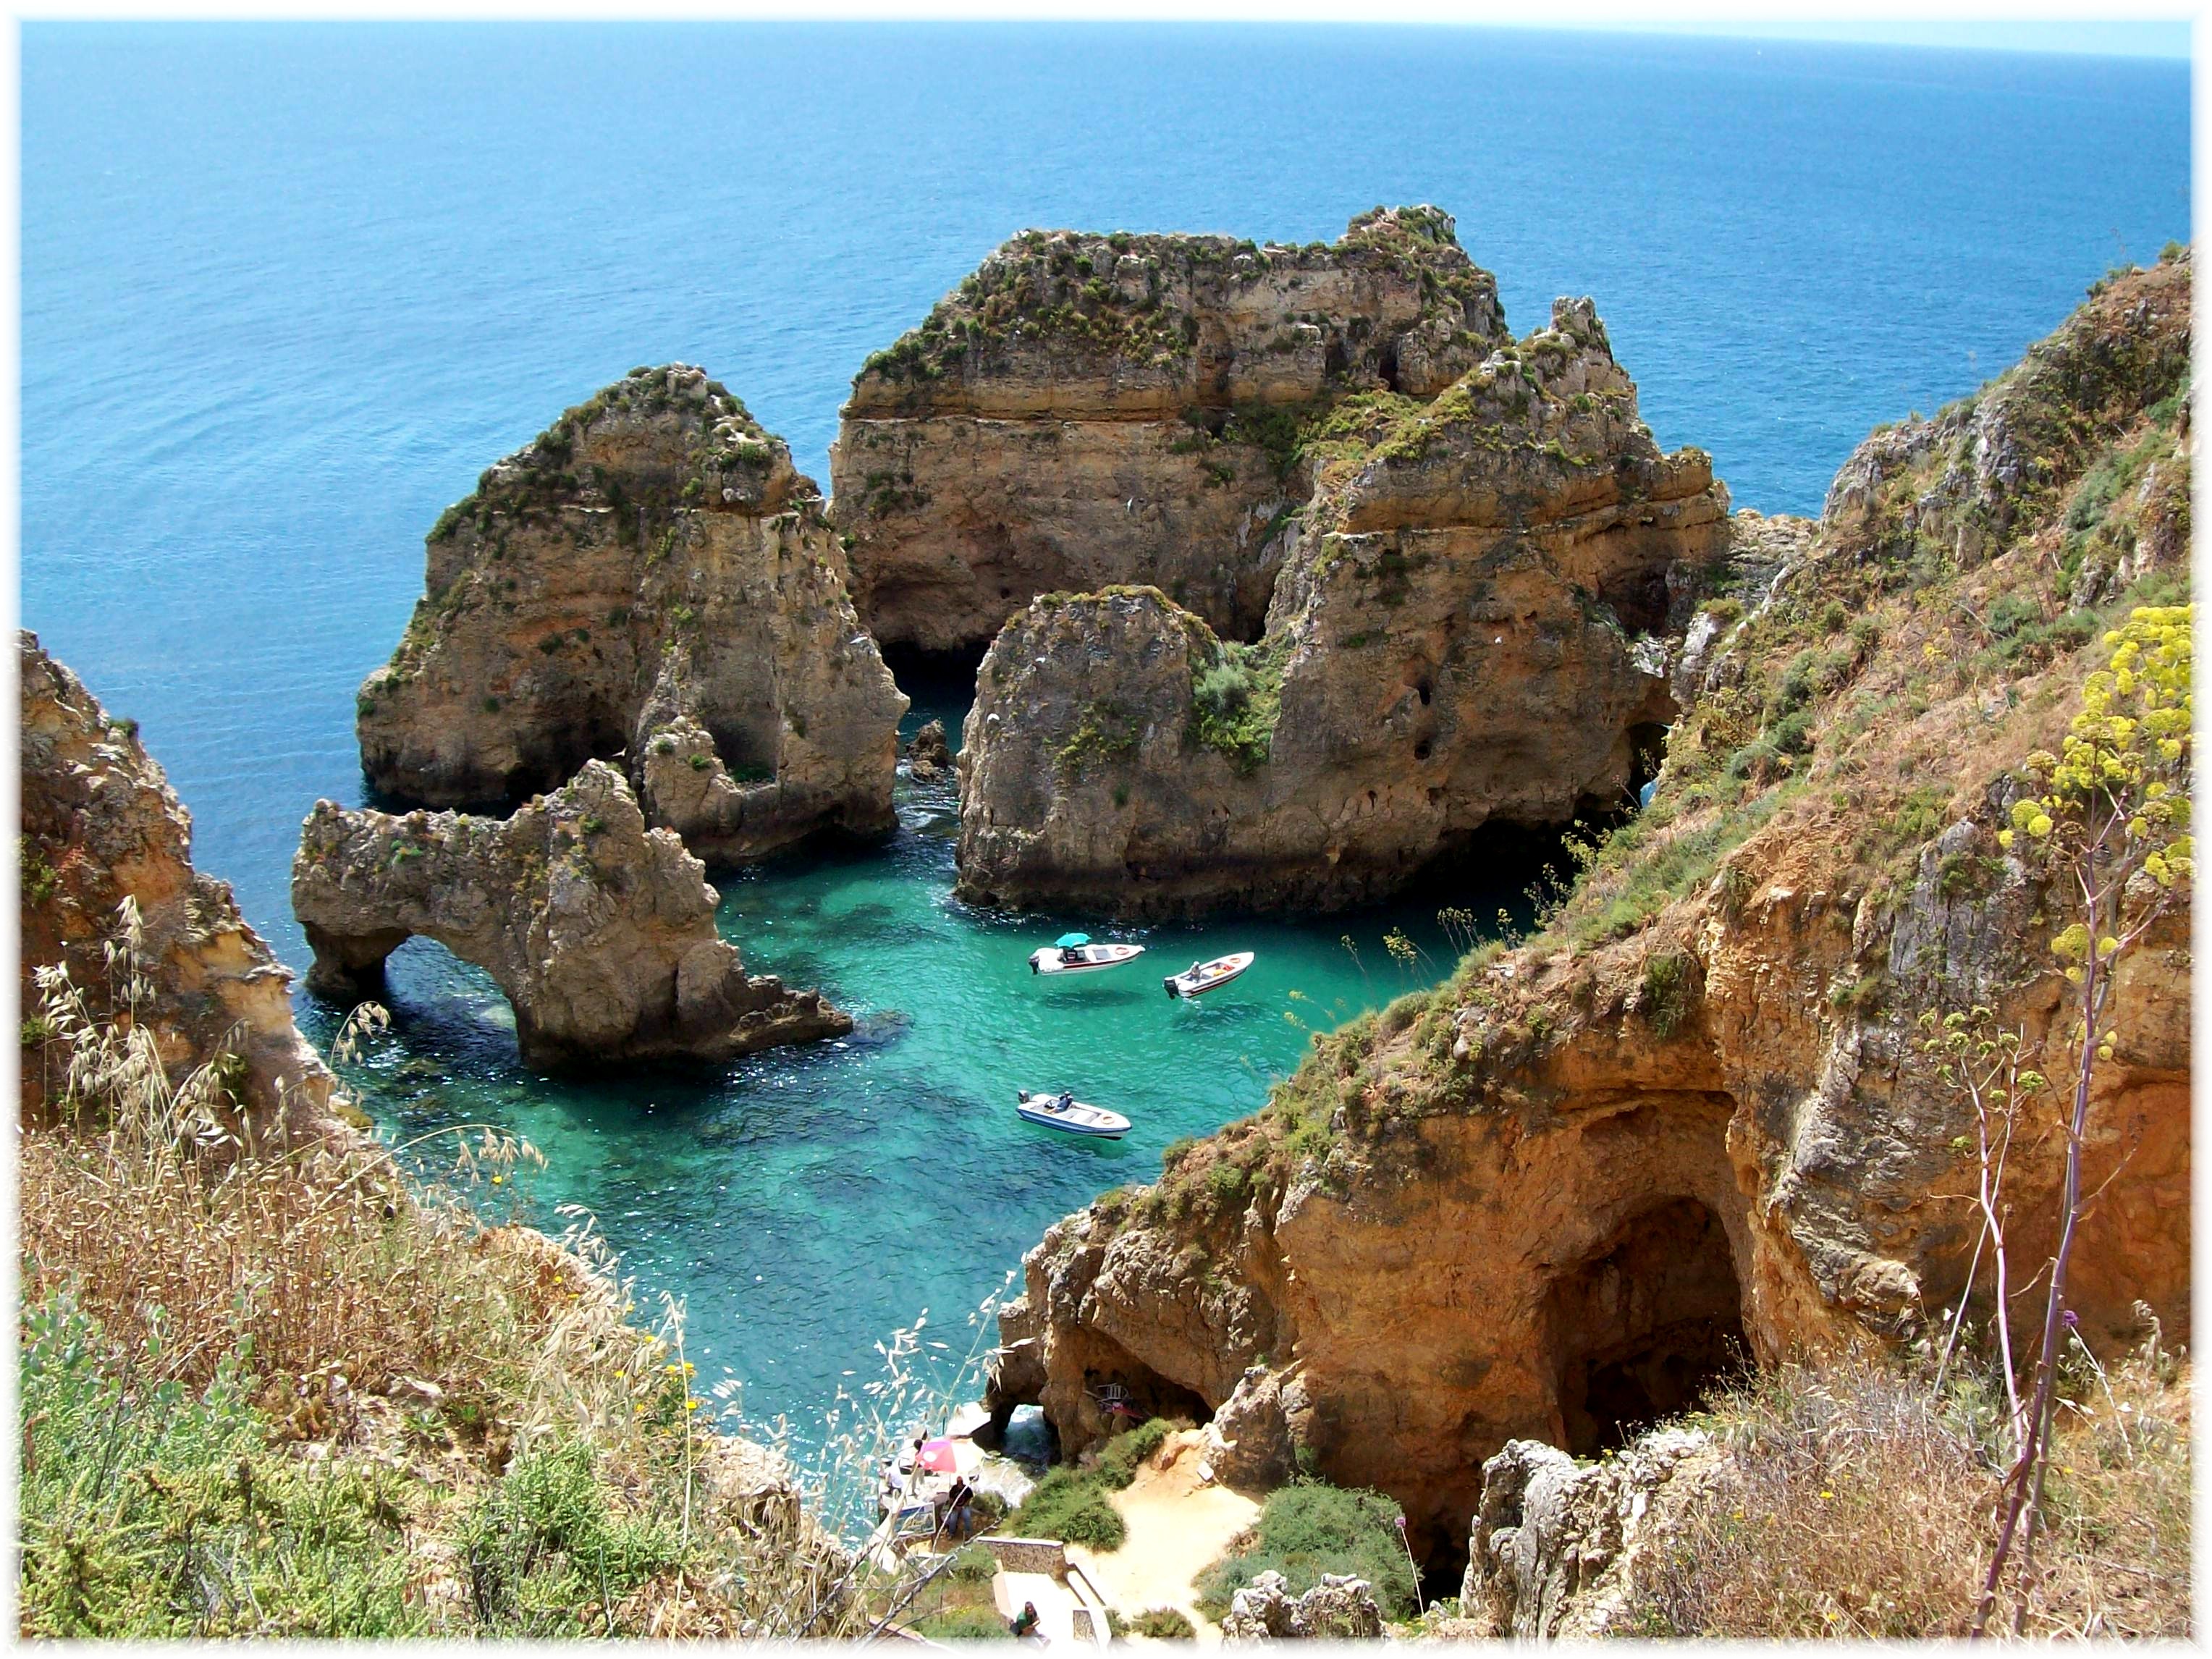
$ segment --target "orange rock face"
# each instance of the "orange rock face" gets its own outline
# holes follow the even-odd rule
[[[1978,1231],[1973,1108],[1925,1048],[1924,1016],[1956,1012],[2019,1035],[2023,1060],[2054,1082],[2024,1102],[2005,1179],[2015,1334],[2040,1325],[2039,1273],[2054,1249],[2076,1017],[2050,940],[2065,923],[2063,884],[1997,841],[2033,750],[2057,748],[2111,620],[2180,592],[2190,422],[2179,387],[2189,332],[2187,258],[2117,280],[1981,399],[1984,440],[1876,438],[1906,460],[1855,457],[1818,531],[1763,526],[1708,610],[1651,806],[1596,849],[1573,897],[1519,948],[1472,956],[1447,984],[1329,1036],[1261,1114],[1179,1154],[1155,1187],[1113,1194],[1054,1227],[1027,1259],[1026,1295],[1006,1313],[997,1404],[1039,1400],[1072,1449],[1105,1431],[1092,1390],[1117,1382],[1141,1408],[1208,1416],[1263,1448],[1286,1433],[1297,1463],[1400,1498],[1427,1545],[1448,1555],[1465,1536],[1486,1458],[1515,1437],[1589,1452],[1687,1404],[1717,1364],[1859,1342],[1938,1345],[1968,1282]],[[2068,1301],[2092,1350],[2110,1355],[2159,1319],[2171,1339],[2189,1328],[2189,898],[2181,892],[2118,974],[2113,1054],[2096,1067],[2085,1160],[2091,1203],[2074,1256]],[[1986,1255],[1967,1302],[1977,1330],[1994,1308]],[[2106,611],[2075,608],[2085,570],[2103,571]],[[2086,407],[2049,406],[2085,386]],[[1962,553],[1958,524],[1984,526]]]

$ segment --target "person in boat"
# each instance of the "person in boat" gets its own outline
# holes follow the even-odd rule
[[[1086,959],[1084,947],[1062,947],[1060,952],[1060,960],[1063,965],[1079,965]]]
[[[1063,1112],[1072,1108],[1074,1103],[1074,1098],[1071,1091],[1063,1091],[1052,1103],[1051,1109]]]

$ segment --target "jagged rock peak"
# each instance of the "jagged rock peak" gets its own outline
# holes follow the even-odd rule
[[[906,706],[849,602],[842,550],[823,520],[816,486],[793,468],[787,448],[702,370],[682,364],[635,372],[558,419],[540,438],[487,470],[475,495],[447,511],[428,537],[425,594],[389,665],[368,677],[358,698],[357,729],[369,782],[392,799],[436,806],[500,806],[564,781],[586,758],[623,757],[651,823],[674,829],[704,858],[739,863],[824,828],[871,835],[890,828],[896,721]]]
[[[329,1132],[330,1073],[295,1025],[289,994],[291,975],[240,913],[228,884],[191,866],[190,816],[138,738],[135,721],[112,718],[72,672],[46,652],[35,635],[23,630],[18,639],[21,766],[21,967],[22,1103],[35,1111],[46,1097],[47,1067],[64,1062],[41,1012],[36,969],[62,964],[99,1018],[111,1013],[116,977],[103,952],[125,939],[118,906],[134,900],[139,917],[138,953],[147,991],[131,1016],[152,1031],[173,1079],[230,1055],[242,1062],[225,1084],[259,1133],[283,1121],[295,1132]]]
[[[748,978],[738,951],[714,930],[715,892],[672,831],[648,829],[622,773],[592,761],[563,787],[531,801],[504,820],[418,810],[403,817],[319,802],[305,824],[293,872],[293,906],[315,952],[310,988],[347,997],[374,986],[390,951],[421,933],[490,972],[513,1006],[521,1055],[530,1064],[675,1057],[716,1059],[850,1031],[853,1022],[810,991],[787,992],[775,977]]]

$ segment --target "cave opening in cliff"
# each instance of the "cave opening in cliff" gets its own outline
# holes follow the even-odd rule
[[[948,650],[928,650],[900,642],[883,646],[880,653],[899,690],[910,699],[912,708],[901,730],[909,732],[931,718],[943,720],[949,744],[956,750],[959,745],[962,723],[975,696],[978,672],[989,642]]]
[[[1632,1217],[1595,1251],[1559,1274],[1547,1293],[1544,1318],[1555,1370],[1563,1445],[1576,1455],[1589,1456],[1626,1443],[1654,1422],[1692,1407],[1711,1383],[1743,1366],[1747,1349],[1741,1315],[1741,1291],[1725,1228],[1712,1209],[1694,1198],[1676,1198],[1657,1203]]]

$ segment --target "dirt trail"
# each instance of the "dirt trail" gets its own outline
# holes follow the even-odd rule
[[[1109,1500],[1127,1523],[1127,1538],[1119,1550],[1101,1554],[1075,1545],[1068,1547],[1110,1605],[1129,1621],[1147,1609],[1173,1606],[1190,1619],[1201,1645],[1218,1643],[1219,1630],[1197,1611],[1193,1581],[1199,1573],[1225,1553],[1232,1539],[1253,1523],[1260,1510],[1257,1502],[1220,1486],[1204,1485],[1198,1480],[1198,1435],[1170,1440],[1162,1452],[1173,1449],[1176,1460],[1164,1470],[1147,1459],[1129,1486],[1111,1495]]]

